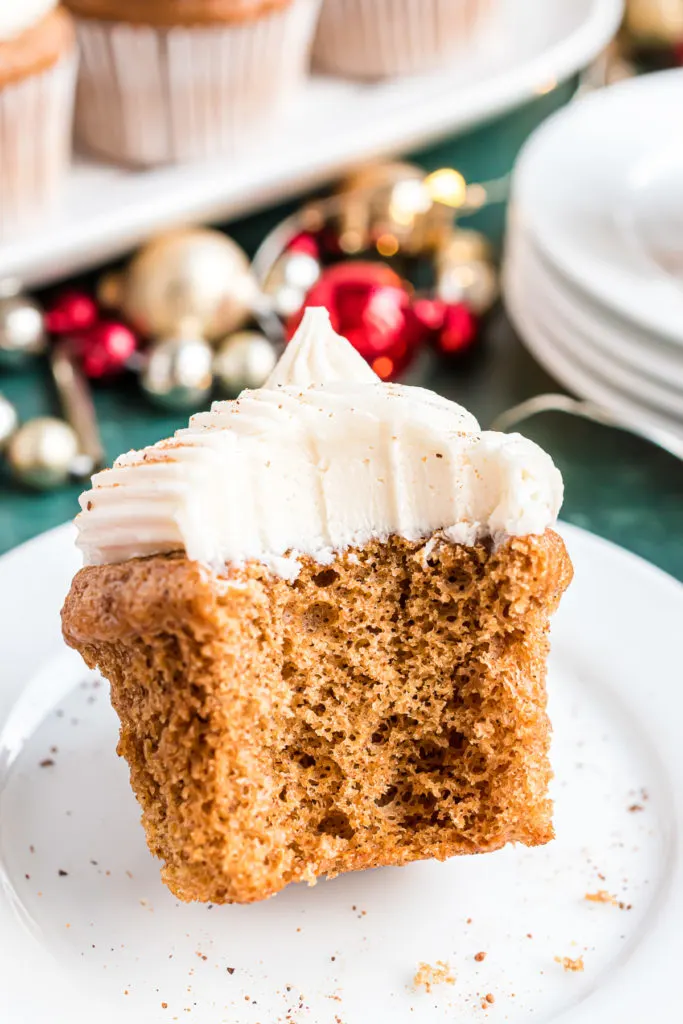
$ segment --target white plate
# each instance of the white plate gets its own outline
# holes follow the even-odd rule
[[[576,395],[588,399],[615,413],[620,420],[646,436],[652,435],[651,427],[676,440],[683,438],[683,424],[615,386],[612,374],[603,377],[592,367],[587,367],[572,353],[565,350],[557,338],[554,325],[540,324],[530,307],[526,293],[519,288],[509,265],[504,268],[502,283],[506,308],[524,344],[543,368],[553,377]]]
[[[545,255],[538,251],[532,238],[511,217],[506,242],[506,257],[513,266],[519,280],[525,282],[529,295],[533,297],[538,307],[547,310],[548,317],[556,317],[566,328],[565,333],[575,332],[588,347],[637,373],[639,381],[644,377],[666,387],[667,391],[683,392],[683,352],[680,347],[656,335],[648,334],[625,321],[618,319],[567,280]]]
[[[498,0],[494,21],[452,70],[376,84],[362,84],[318,76],[311,78],[278,131],[262,143],[262,148],[240,159],[148,171],[133,171],[80,160],[73,171],[62,216],[31,237],[0,248],[0,277],[15,274],[33,287],[123,254],[157,230],[189,221],[217,221],[245,213],[334,178],[354,164],[378,156],[407,151],[504,113],[585,68],[614,34],[622,14],[622,0]]]
[[[0,560],[2,686],[0,698],[0,1020],[12,1024],[151,1024],[176,1020],[209,1024],[393,1024],[484,1021],[642,1024],[646,1020],[668,1019],[680,992],[676,965],[683,954],[683,865],[677,843],[683,820],[683,761],[680,756],[681,680],[679,633],[683,614],[683,586],[635,557],[575,528],[563,527],[577,574],[555,621],[549,685],[553,722],[557,840],[542,849],[515,848],[484,856],[353,874],[314,887],[294,886],[266,903],[243,907],[180,906],[163,887],[146,848],[124,765],[114,755],[117,727],[104,686],[60,643],[58,610],[76,564],[71,527],[64,526]],[[447,961],[456,976],[456,983],[415,992],[412,980],[420,962]],[[584,972],[565,972],[555,957],[583,958]],[[625,907],[585,900],[602,889]]]
[[[521,306],[526,309],[535,326],[536,343],[558,353],[619,392],[650,410],[675,419],[683,430],[683,386],[677,387],[673,377],[666,381],[653,379],[627,361],[623,354],[617,355],[595,344],[596,334],[593,322],[587,319],[584,329],[581,316],[581,305],[567,300],[561,293],[545,292],[546,279],[540,265],[528,265],[513,253],[520,251],[515,246],[509,253],[509,262],[504,272],[506,297],[510,288],[517,298],[512,300],[516,311]],[[679,378],[683,369],[683,357],[676,368]],[[643,360],[647,358],[647,350],[643,344]]]
[[[664,216],[680,195],[680,190],[657,204],[637,196],[644,180],[650,180],[644,170],[662,159],[668,167],[668,156],[677,138],[671,126],[678,123],[683,102],[683,68],[620,83],[569,106],[548,120],[534,135],[521,154],[514,179],[513,194],[517,215],[537,241],[538,246],[570,281],[602,303],[645,329],[683,344],[683,282],[661,270],[626,211],[630,205]],[[666,174],[659,181],[670,181]]]

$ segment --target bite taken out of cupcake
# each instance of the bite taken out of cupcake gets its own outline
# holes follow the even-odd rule
[[[180,899],[245,903],[271,896],[288,884],[370,867],[496,850],[509,842],[542,845],[553,837],[546,686],[549,620],[572,576],[571,562],[553,526],[562,500],[562,479],[549,456],[525,437],[483,431],[463,408],[425,389],[381,382],[349,344],[333,332],[325,310],[310,309],[266,385],[196,416],[171,439],[123,456],[93,480],[76,523],[86,565],[75,577],[63,610],[64,639],[107,677],[121,727],[118,752],[127,759],[150,850],[163,861],[163,880]]]

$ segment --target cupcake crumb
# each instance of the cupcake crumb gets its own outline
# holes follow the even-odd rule
[[[418,969],[415,974],[413,980],[413,987],[416,989],[423,986],[427,993],[431,992],[433,986],[440,984],[449,984],[451,985],[455,983],[455,977],[448,963],[440,960],[433,965],[423,962],[418,963]]]
[[[554,959],[556,963],[560,964],[566,972],[583,972],[585,968],[583,957],[581,956],[577,958],[573,959],[569,957],[556,957]]]

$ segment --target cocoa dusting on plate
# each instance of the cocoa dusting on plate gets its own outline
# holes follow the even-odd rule
[[[475,954],[474,959],[475,961],[480,962],[484,961],[486,957],[486,952],[480,951]]]
[[[433,965],[421,961],[418,965],[418,969],[413,978],[413,987],[416,989],[420,987],[424,987],[427,993],[431,992],[433,986],[440,984],[455,984],[455,977],[448,963],[440,960]]]

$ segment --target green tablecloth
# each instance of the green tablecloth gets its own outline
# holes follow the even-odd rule
[[[550,451],[565,476],[566,498],[563,517],[631,549],[683,580],[683,463],[634,437],[558,414],[548,414],[531,421],[523,430]],[[471,408],[485,426],[500,411],[536,393],[559,389],[526,353],[501,312],[492,318],[479,349],[465,364],[447,366],[435,361],[426,368],[423,383]],[[568,83],[524,108],[476,131],[416,155],[427,170],[446,165],[456,166],[472,181],[506,174],[523,140],[540,120],[570,98],[575,83]],[[122,451],[153,442],[181,426],[186,417],[156,411],[139,393],[133,380],[97,390],[96,400],[104,442],[110,460]],[[0,551],[4,551],[74,516],[78,485],[42,496],[17,488],[0,469]],[[22,418],[57,411],[44,368],[1,376],[0,389],[18,405]],[[229,232],[251,252],[269,229],[296,203],[233,223]],[[502,235],[503,209],[491,208],[479,215],[478,224],[497,240]]]

